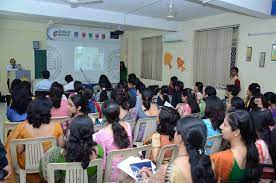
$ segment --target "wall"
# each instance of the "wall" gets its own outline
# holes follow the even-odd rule
[[[276,22],[274,19],[259,19],[251,17],[228,13],[230,14],[224,14],[183,22],[182,29],[185,36],[185,41],[181,43],[164,43],[164,52],[171,51],[177,56],[183,56],[186,64],[186,70],[182,73],[178,71],[174,62],[174,68],[171,70],[166,70],[163,65],[162,76],[162,81],[158,82],[147,80],[142,80],[147,84],[152,84],[156,83],[161,84],[167,84],[171,76],[176,75],[184,82],[186,87],[192,87],[193,83],[193,53],[194,31],[197,30],[240,24],[239,35],[238,52],[237,65],[240,70],[239,77],[240,75],[242,89],[241,96],[245,96],[246,90],[249,84],[253,82],[257,82],[260,83],[262,92],[271,91],[276,92],[276,85],[272,78],[275,78],[276,62],[271,62],[271,50],[272,44],[276,44],[276,35],[248,36],[248,33],[275,32]],[[129,32],[129,41],[128,43],[129,47],[128,53],[131,57],[128,61],[135,62],[128,67],[130,71],[140,75],[141,51],[141,38],[150,36],[157,33],[155,32],[142,30],[144,31],[137,31]],[[266,51],[266,62],[264,68],[259,68],[259,55],[261,51]],[[252,62],[246,62],[246,49],[248,45],[253,47]],[[220,91],[220,96],[223,96],[223,91]]]
[[[4,19],[0,19],[0,61],[1,65],[0,70],[0,91],[5,95],[8,91],[7,85],[6,83],[7,79],[6,66],[9,62],[10,58],[15,58],[18,64],[22,64],[25,69],[31,70],[31,76],[34,80],[34,58],[32,45],[32,41],[37,40],[35,41],[40,41],[40,45],[41,49],[46,49],[46,32],[45,34],[47,24],[38,23],[21,21],[10,20]]]

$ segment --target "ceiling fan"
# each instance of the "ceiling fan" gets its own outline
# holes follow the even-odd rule
[[[63,0],[66,2],[73,8],[75,8],[82,5],[93,4],[102,3],[105,1],[101,0]]]
[[[166,17],[167,19],[171,19],[175,18],[176,14],[174,6],[174,4],[173,0],[171,2],[170,0],[169,7],[168,5],[169,9],[168,13]]]

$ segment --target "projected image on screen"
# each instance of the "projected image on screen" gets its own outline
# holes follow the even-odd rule
[[[77,70],[82,70],[80,69],[87,70],[104,70],[104,48],[94,47],[75,47],[74,54],[74,69]]]

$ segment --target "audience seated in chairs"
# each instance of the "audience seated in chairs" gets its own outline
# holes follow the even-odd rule
[[[36,138],[37,137],[53,136],[57,138],[57,145],[64,146],[63,133],[60,124],[56,123],[50,123],[50,117],[51,119],[50,111],[52,107],[51,101],[47,98],[42,98],[38,97],[29,104],[27,112],[27,120],[18,125],[10,134],[6,142],[5,147],[7,151],[7,155],[10,165],[12,160],[10,156],[10,144],[11,140],[16,139]],[[18,155],[18,162],[21,167],[24,167],[25,158],[24,151],[24,146],[19,146],[17,151]],[[31,175],[27,175],[27,181],[37,183],[41,181],[40,177],[36,173]],[[45,152],[48,150],[51,144],[46,142],[43,146]],[[14,182],[12,175],[10,182]]]
[[[18,122],[23,121],[27,119],[27,108],[29,104],[32,100],[29,90],[20,83],[13,87],[12,86],[11,97],[12,101],[11,102],[11,106],[8,106],[7,109],[6,116],[7,114],[7,119],[12,122]]]
[[[101,145],[95,143],[91,137],[94,133],[94,129],[93,124],[91,120],[88,116],[84,115],[79,115],[73,119],[72,124],[69,128],[70,128],[70,134],[66,143],[64,149],[58,146],[49,149],[40,162],[40,174],[47,182],[47,165],[50,163],[54,163],[77,162],[81,162],[82,167],[87,170],[88,177],[89,181],[87,182],[96,182],[96,167],[91,167],[87,168],[90,161],[99,158],[103,158],[104,153],[103,149]],[[54,181],[60,182],[64,182],[65,176],[65,171],[59,171],[54,173],[56,178],[59,178]]]
[[[182,118],[177,121],[176,131],[174,137],[174,143],[179,145],[179,149],[178,156],[173,163],[168,165],[164,165],[160,167],[159,171],[154,175],[147,169],[143,169],[144,176],[143,181],[146,182],[190,182],[215,183],[215,176],[213,172],[211,162],[209,156],[204,154],[204,146],[206,142],[207,136],[207,129],[201,119],[195,117],[191,117],[187,116],[189,117]]]
[[[100,130],[96,133],[93,136],[94,141],[101,145],[103,148],[105,153],[104,156],[104,167],[106,160],[106,156],[110,151],[115,150],[123,149],[127,148],[132,147],[132,130],[130,124],[119,120],[120,110],[120,108],[118,104],[112,101],[106,101],[102,106],[102,110],[105,118],[108,125]],[[114,160],[112,164],[111,181],[117,181],[119,173],[117,166],[121,159],[119,157],[115,160]]]
[[[68,106],[68,101],[66,97],[63,93],[64,93],[63,86],[57,82],[54,82],[51,87],[50,89],[50,93],[49,97],[51,100],[53,104],[53,106],[51,110],[51,117],[61,117],[68,116],[68,111],[67,104]]]
[[[98,113],[99,115],[100,120],[102,117],[102,112],[101,107],[95,100],[93,94],[93,90],[88,88],[85,88],[84,91],[84,95],[87,100],[87,109],[88,111],[86,112],[91,113]]]

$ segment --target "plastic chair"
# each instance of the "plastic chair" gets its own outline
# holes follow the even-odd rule
[[[53,117],[51,118],[51,122],[56,122],[61,124],[62,123],[69,120],[69,116],[63,116],[61,117]]]
[[[134,132],[133,144],[137,146],[141,146],[143,145],[143,141],[155,132],[156,132],[157,128],[156,118],[142,118],[144,119],[139,119],[136,124]]]
[[[105,170],[104,182],[110,182],[111,173],[113,157],[116,156],[116,157],[120,157],[121,161],[122,161],[127,158],[131,156],[140,156],[139,153],[142,152],[146,152],[145,158],[148,159],[150,156],[151,151],[152,147],[151,145],[146,145],[148,146],[144,146],[135,148],[129,148],[121,150],[118,150],[112,151],[107,154],[107,158]]]
[[[212,154],[217,152],[221,149],[220,148],[222,141],[222,135],[218,135],[214,136],[207,138],[207,142],[206,143],[205,148],[207,152],[207,154]]]
[[[156,168],[158,169],[162,164],[164,160],[165,153],[168,151],[171,151],[172,153],[172,155],[170,159],[169,163],[173,162],[176,158],[178,154],[179,148],[176,144],[169,144],[171,145],[166,145],[164,146],[160,149],[156,163]]]
[[[134,135],[134,132],[136,124],[137,121],[135,120],[126,120],[125,122],[129,123],[131,127],[132,131],[132,135]]]
[[[88,113],[88,117],[92,120],[94,124],[96,123],[96,119],[99,118],[99,113],[97,112],[95,113]]]
[[[83,169],[80,162],[72,162],[68,163],[51,163],[47,165],[48,183],[55,183],[55,179],[54,172],[57,170],[62,170],[66,171],[65,182],[66,183],[88,183],[87,169]],[[97,183],[101,183],[102,181],[103,170],[102,167],[102,159],[91,160],[88,166],[89,167],[97,166]]]
[[[42,143],[45,142],[51,142],[52,146],[52,147],[57,145],[57,141],[55,137],[42,137],[38,138],[20,139],[11,140],[10,144],[12,161],[12,166],[14,167],[16,175],[17,174],[19,174],[20,182],[21,183],[25,183],[26,181],[26,174],[31,173],[38,173],[39,171],[39,166],[40,160],[44,155],[44,151]],[[19,166],[17,158],[17,153],[16,146],[18,145],[25,145],[25,169],[21,169]]]
[[[7,121],[9,122],[4,122],[3,124],[3,128],[4,142],[6,139],[9,131],[11,131],[16,128],[17,125],[21,123],[22,122],[13,122]]]

